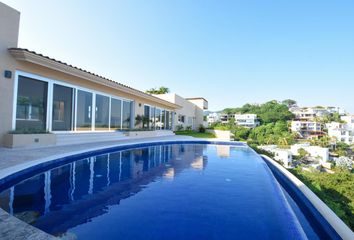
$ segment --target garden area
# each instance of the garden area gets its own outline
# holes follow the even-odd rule
[[[309,171],[305,171],[300,167],[299,167],[289,170],[307,186],[324,202],[354,231],[354,174],[348,170],[337,168],[334,174],[323,172],[315,171],[311,172]]]

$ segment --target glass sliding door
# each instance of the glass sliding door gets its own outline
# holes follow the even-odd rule
[[[145,105],[144,108],[143,124],[143,129],[150,129],[151,126],[150,121],[150,108],[152,107]]]
[[[76,119],[76,130],[81,131],[90,131],[92,128],[92,102],[93,98],[92,93],[80,90],[78,90],[77,93],[77,105],[76,114],[77,112]]]
[[[72,88],[54,84],[53,87],[53,101],[52,124],[52,130],[55,131],[68,131],[72,130],[73,108],[73,90]]]
[[[172,130],[173,130],[173,121],[174,113],[173,112],[169,112],[169,119],[168,117],[169,128],[167,129]]]
[[[121,113],[122,115],[122,101],[117,99],[112,98],[111,101],[111,124],[110,128],[114,130],[122,129],[121,128],[122,118]]]
[[[131,127],[131,102],[127,101],[123,101],[123,116],[122,129],[130,129]]]
[[[166,116],[165,115],[166,111],[164,110],[162,110],[161,113],[161,129],[165,129],[166,125]]]
[[[162,125],[161,112],[162,112],[161,109],[157,108],[155,110],[155,129],[157,129],[157,130],[161,129]]]
[[[166,117],[165,125],[165,129],[170,130],[171,126],[169,119],[170,119],[170,111],[166,111],[165,119]]]
[[[95,130],[108,130],[109,128],[109,110],[110,112],[109,105],[109,97],[103,96],[98,94],[96,95],[95,122]]]
[[[19,76],[18,81],[17,105],[16,114],[16,130],[29,130],[40,131],[46,129],[47,111],[47,99],[48,83],[41,81],[22,76]]]
[[[155,107],[150,107],[150,129],[154,130],[155,128]]]

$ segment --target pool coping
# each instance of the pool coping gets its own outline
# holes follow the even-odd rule
[[[86,155],[96,154],[102,152],[108,152],[112,150],[116,150],[118,151],[131,148],[148,146],[152,145],[167,144],[190,143],[212,144],[231,145],[243,147],[248,147],[246,143],[241,142],[229,141],[218,139],[183,138],[181,139],[148,139],[126,143],[120,142],[116,144],[110,144],[109,146],[91,147],[77,151],[71,151],[64,154],[55,154],[48,157],[40,158],[23,163],[17,164],[13,166],[0,170],[0,184],[1,188],[6,188],[6,185],[19,178],[19,176],[26,176],[26,171],[32,175],[34,170],[43,170],[44,167],[52,167],[56,164],[60,165],[65,164],[65,160],[70,159],[76,159],[84,157]],[[31,225],[26,223],[11,215],[1,208],[0,209],[0,239],[6,240],[21,239],[35,239],[42,240],[63,239],[60,237],[55,237]]]
[[[327,222],[333,229],[342,239],[347,240],[354,239],[354,233],[327,205],[301,181],[295,176],[285,168],[273,159],[265,155],[259,155],[274,167],[292,184],[300,191],[309,202],[321,215]]]

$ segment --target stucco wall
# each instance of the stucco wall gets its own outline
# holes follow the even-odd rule
[[[17,47],[20,13],[17,11],[0,2],[0,97],[1,101],[0,114],[0,145],[2,146],[4,142],[3,136],[11,129],[12,125],[12,118],[13,110],[12,106],[13,98],[14,78],[14,74],[16,67],[16,61],[12,58],[7,49],[11,47]],[[12,78],[10,79],[4,77],[4,71],[9,69],[12,73]]]
[[[174,119],[175,130],[177,125],[181,125],[185,128],[190,125],[192,125],[188,123],[188,118],[191,118],[190,117],[194,119],[194,130],[197,129],[200,124],[203,124],[203,109],[201,104],[197,105],[193,102],[173,93],[167,93],[169,94],[164,94],[154,95],[156,96],[167,101],[169,101],[181,106],[182,108],[175,111],[176,113]],[[183,115],[186,117],[185,122],[184,124],[179,124],[178,121],[178,115]]]

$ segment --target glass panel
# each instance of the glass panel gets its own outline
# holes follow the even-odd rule
[[[143,125],[144,130],[145,129],[150,129],[150,106],[146,106],[145,104],[144,109]]]
[[[173,128],[173,119],[174,113],[172,112],[170,112],[169,117],[169,121],[168,119],[169,125],[169,130],[172,130]]]
[[[123,120],[122,129],[130,129],[131,127],[131,102],[125,101],[123,101]]]
[[[91,130],[92,124],[92,100],[93,98],[92,93],[87,92],[80,90],[78,90],[77,99],[77,126],[76,126],[78,131],[85,131]]]
[[[169,130],[171,125],[170,124],[170,120],[169,122],[170,118],[170,112],[168,111],[166,111],[166,118],[165,125],[165,129]]]
[[[161,109],[156,108],[155,113],[155,125],[156,129],[161,129],[162,125],[161,118]]]
[[[19,76],[18,83],[17,105],[16,120],[16,129],[25,129],[46,130],[46,122],[47,100],[47,96],[48,84],[45,82],[21,76]]]
[[[121,105],[122,101],[117,99],[113,99],[112,97],[111,102],[111,129],[121,129]]]
[[[163,110],[161,112],[161,129],[165,129],[165,122],[166,124],[165,113],[167,111]]]
[[[150,114],[151,112],[150,117],[150,128],[153,129],[155,128],[155,107],[151,107],[150,110]]]
[[[52,117],[53,115],[52,124],[52,130],[57,131],[68,131],[72,130],[72,115],[73,93],[73,89],[68,87],[61,86],[56,84],[54,84],[53,91],[53,108]]]
[[[109,127],[109,97],[104,96],[96,94],[96,105],[95,124],[95,130],[107,130]]]

